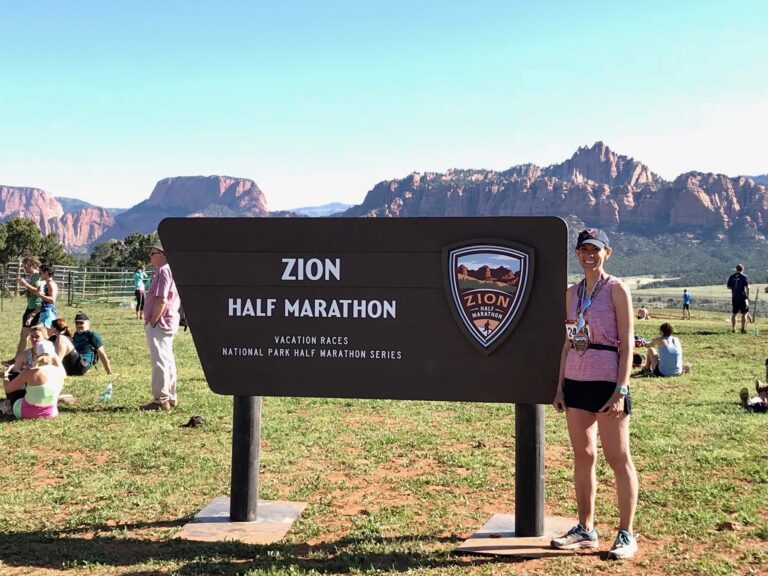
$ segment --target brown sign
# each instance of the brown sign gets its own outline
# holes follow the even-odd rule
[[[566,285],[567,229],[561,218],[494,218],[310,219],[261,219],[173,218],[162,220],[159,229],[209,386],[216,393],[241,396],[298,396],[543,403],[551,402],[556,387],[564,323],[563,296]]]

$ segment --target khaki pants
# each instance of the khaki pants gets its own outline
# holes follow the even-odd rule
[[[152,368],[152,394],[156,403],[162,403],[168,401],[177,402],[176,388],[177,384],[177,376],[175,358],[173,352],[173,341],[176,334],[166,332],[149,324],[145,324],[145,330]]]

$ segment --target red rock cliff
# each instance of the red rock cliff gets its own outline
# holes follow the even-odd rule
[[[52,232],[56,222],[64,213],[62,206],[54,197],[45,191],[36,188],[0,186],[0,222],[17,217],[23,217],[34,221],[45,235]]]

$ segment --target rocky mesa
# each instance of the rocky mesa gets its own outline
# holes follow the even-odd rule
[[[696,172],[683,173],[672,181],[666,181],[641,162],[615,152],[601,141],[590,147],[581,147],[565,162],[543,167],[528,163],[515,166],[503,171],[464,169],[410,174],[404,178],[379,182],[367,194],[362,204],[348,209],[342,216],[389,217],[426,216],[561,216],[577,227],[583,224],[647,236],[661,233],[690,232],[706,237],[724,235],[759,238],[768,237],[768,191],[759,178]],[[165,217],[235,216],[270,217],[265,196],[253,180],[226,176],[182,176],[159,180],[147,200],[115,215],[109,210],[70,201],[68,211],[48,192],[35,188],[0,186],[0,221],[19,216],[34,220],[44,234],[55,233],[59,241],[71,252],[85,252],[94,244],[125,237],[132,232],[150,233],[156,230],[159,223]],[[274,217],[292,214],[275,212]]]
[[[624,230],[648,234],[688,230],[707,234],[734,233],[762,236],[768,234],[768,193],[765,186],[745,177],[730,177],[720,174],[693,172],[680,175],[672,182],[664,180],[639,161],[616,153],[601,141],[590,147],[580,147],[571,158],[561,163],[542,168],[531,164],[518,165],[505,171],[475,170],[449,170],[445,172],[412,173],[404,178],[380,182],[367,195],[363,203],[346,211],[345,216],[395,217],[404,216],[529,216],[553,215],[612,230]]]
[[[269,215],[265,197],[253,180],[223,176],[192,176],[186,177],[167,178],[158,182],[149,198],[115,217],[109,209],[91,206],[65,211],[60,202],[48,192],[34,188],[0,186],[0,222],[19,216],[33,220],[44,234],[54,233],[61,244],[70,252],[86,252],[93,244],[115,238],[121,239],[135,231],[146,233],[155,231],[160,221],[167,216],[265,216]]]
[[[162,179],[156,184],[149,198],[116,216],[115,226],[96,240],[100,242],[114,238],[122,239],[132,232],[150,233],[156,230],[159,223],[165,217],[237,216],[266,217],[269,213],[265,196],[253,180],[226,176],[182,176]]]

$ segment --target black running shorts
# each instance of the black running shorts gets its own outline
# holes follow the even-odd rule
[[[597,413],[605,404],[613,394],[616,388],[616,382],[600,381],[580,381],[565,379],[563,383],[563,388],[564,400],[567,407],[580,409],[591,412]],[[624,411],[627,414],[631,414],[632,406],[631,392],[625,396]]]

